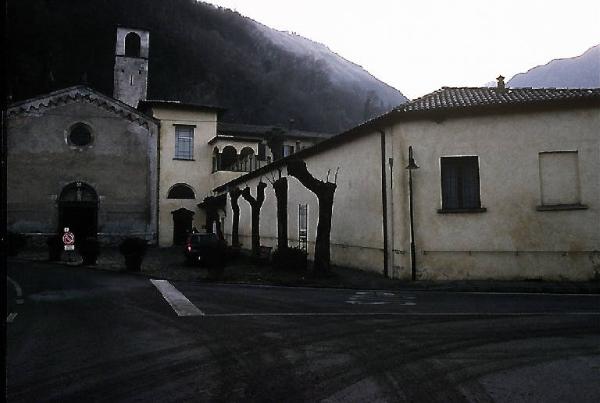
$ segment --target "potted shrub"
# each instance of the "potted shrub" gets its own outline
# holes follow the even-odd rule
[[[299,272],[306,271],[307,267],[307,253],[303,249],[286,247],[288,248],[280,248],[273,252],[272,257],[273,267],[278,270],[283,270]]]
[[[120,253],[124,256],[126,269],[130,271],[141,271],[141,265],[142,261],[147,249],[147,243],[144,239],[136,238],[127,238],[120,244],[119,249]]]
[[[82,256],[83,261],[82,265],[95,265],[97,261],[97,258],[99,254],[99,244],[98,240],[94,237],[88,237],[83,240],[80,246],[80,252]]]
[[[208,269],[208,278],[212,280],[218,280],[222,279],[227,259],[228,251],[225,241],[220,240],[217,244],[210,254],[209,254],[207,263]]]
[[[8,232],[7,237],[7,256],[15,256],[25,247],[26,243],[26,237],[22,234],[12,232]]]
[[[49,257],[49,261],[57,261],[61,260],[61,257],[63,249],[63,243],[61,237],[57,235],[47,237],[46,242],[48,249]]]

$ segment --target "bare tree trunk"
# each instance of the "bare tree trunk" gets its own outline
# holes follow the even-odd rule
[[[248,186],[242,190],[241,196],[251,205],[252,223],[252,254],[256,256],[260,256],[260,236],[259,232],[260,216],[260,210],[265,198],[264,191],[267,186],[267,184],[261,181],[257,186],[257,194],[256,198],[252,197]]]
[[[278,242],[278,249],[282,250],[288,247],[288,238],[287,234],[288,230],[287,209],[288,191],[288,185],[287,178],[282,177],[273,182],[273,185],[277,201],[277,220]]]
[[[232,245],[238,248],[239,244],[239,222],[240,210],[238,200],[242,192],[239,188],[236,187],[229,192],[231,201],[231,205],[233,213],[232,234]]]
[[[330,239],[332,212],[335,191],[337,187],[335,183],[321,181],[313,177],[307,169],[305,162],[300,160],[290,160],[287,165],[288,174],[298,179],[303,185],[317,196],[319,207],[319,216],[315,246],[314,269],[316,273],[324,273],[330,271]]]
[[[204,210],[206,217],[205,224],[205,228],[208,233],[213,233],[213,223],[215,223],[218,238],[223,240],[224,236],[220,223],[218,209],[224,209],[224,199],[220,197],[209,196],[205,197],[202,203],[198,204],[198,207]]]

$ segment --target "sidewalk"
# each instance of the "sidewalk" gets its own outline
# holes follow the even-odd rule
[[[334,267],[330,275],[317,278],[308,273],[298,273],[273,270],[270,265],[258,265],[250,263],[245,259],[240,258],[229,261],[223,276],[218,282],[223,283],[316,287],[362,289],[422,290],[445,292],[488,292],[511,293],[541,293],[600,294],[600,281],[578,282],[512,281],[472,280],[450,281],[432,281],[426,280],[412,281],[388,279],[379,274],[348,268]],[[201,267],[191,267],[185,265],[181,247],[163,248],[151,247],[143,260],[141,275],[177,281],[215,282],[208,279],[208,270]],[[125,270],[124,259],[116,248],[103,248],[97,262],[96,269],[120,272]],[[47,250],[25,250],[13,259],[43,262],[48,260]],[[58,262],[48,264],[66,264]]]

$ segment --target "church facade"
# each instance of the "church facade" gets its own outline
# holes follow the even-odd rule
[[[76,86],[12,105],[8,108],[7,147],[7,230],[27,234],[35,238],[62,232],[63,227],[71,227],[78,239],[98,236],[103,243],[114,243],[127,236],[136,236],[151,240],[156,237],[156,213],[157,153],[158,122],[119,101],[99,93],[85,86]]]

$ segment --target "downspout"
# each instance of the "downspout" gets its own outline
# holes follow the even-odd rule
[[[384,264],[383,273],[385,277],[389,277],[388,268],[388,263],[389,259],[388,250],[387,207],[387,185],[386,162],[386,146],[385,133],[383,130],[379,130],[381,141],[381,176],[382,206],[383,239],[383,250]]]
[[[161,125],[162,121],[158,119],[157,128],[157,173],[157,180],[156,207],[156,247],[160,247],[159,243],[160,243],[159,227],[160,225],[160,183],[161,179],[160,174],[160,162],[161,140],[161,129],[162,131]]]

